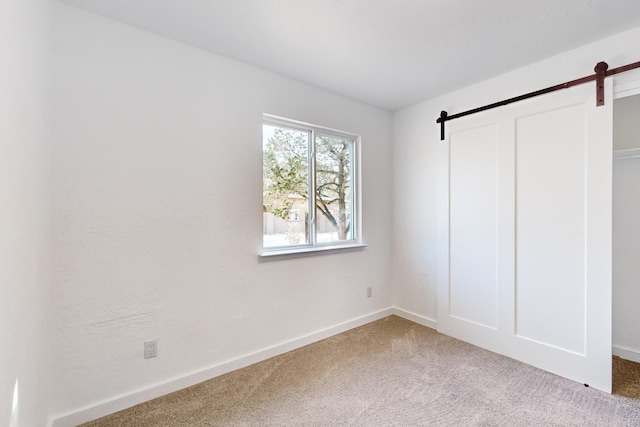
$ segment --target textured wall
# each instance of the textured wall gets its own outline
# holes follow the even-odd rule
[[[9,0],[2,2],[0,17],[0,145],[0,425],[12,427],[32,427],[46,425],[48,414],[48,377],[47,366],[50,356],[45,328],[48,314],[48,237],[49,196],[48,189],[47,127],[48,31],[48,0]]]
[[[440,128],[435,122],[442,109],[452,114],[591,74],[596,63],[602,60],[608,62],[611,68],[638,61],[640,57],[640,45],[636,41],[640,36],[640,27],[508,73],[498,77],[422,103],[394,114],[394,188],[393,261],[394,306],[411,311],[427,319],[437,319],[437,286],[439,275],[443,270],[441,258],[446,262],[447,246],[447,218],[442,216],[447,202],[448,145],[440,140]],[[627,78],[633,73],[637,76],[640,72],[636,71],[618,75]]]
[[[198,371],[331,326],[390,307],[391,173],[391,115],[386,112],[63,5],[55,6],[54,102],[55,140],[53,159],[54,305],[57,315],[54,333],[56,365],[54,413],[63,414]],[[262,237],[261,114],[270,113],[362,135],[363,228],[366,250],[260,263],[258,256]],[[158,338],[159,357],[147,360],[142,359],[142,342]],[[366,298],[366,286],[373,286],[374,298]]]

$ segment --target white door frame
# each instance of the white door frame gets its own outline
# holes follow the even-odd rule
[[[640,69],[635,69],[624,73],[618,74],[613,77],[614,81],[614,99],[618,99],[634,95],[640,95]]]

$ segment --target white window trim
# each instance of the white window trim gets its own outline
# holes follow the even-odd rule
[[[308,247],[310,246],[288,248],[282,247],[275,249],[264,250],[260,253],[260,257],[264,259],[275,258],[291,258],[310,255],[332,253],[344,252],[362,249],[366,248],[369,245],[362,243],[353,243],[353,240],[348,243],[338,245],[322,246]]]
[[[362,204],[361,177],[361,136],[334,129],[264,113],[262,124],[277,126],[303,131],[311,131],[311,137],[314,142],[317,133],[343,137],[354,141],[353,151],[355,160],[352,166],[352,207],[351,228],[355,238],[342,243],[334,241],[325,243],[317,243],[315,233],[310,233],[310,243],[302,245],[266,248],[261,244],[260,258],[270,258],[274,257],[283,258],[295,257],[297,255],[311,255],[315,253],[330,253],[362,249],[367,246],[362,240],[362,223],[361,208]],[[311,186],[315,189],[315,153],[312,154],[314,162],[310,162]],[[315,206],[310,206],[309,210],[313,213],[311,219],[315,221]]]

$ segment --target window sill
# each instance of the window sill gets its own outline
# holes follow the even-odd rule
[[[368,246],[367,244],[357,243],[347,244],[326,246],[322,246],[299,248],[287,248],[276,250],[263,251],[260,255],[261,260],[266,260],[292,258],[317,255],[331,253],[346,252],[351,251],[362,250]]]

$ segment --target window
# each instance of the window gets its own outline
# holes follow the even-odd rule
[[[265,115],[263,126],[263,253],[293,252],[341,246],[358,245],[356,177],[357,155],[359,138],[355,135]]]

